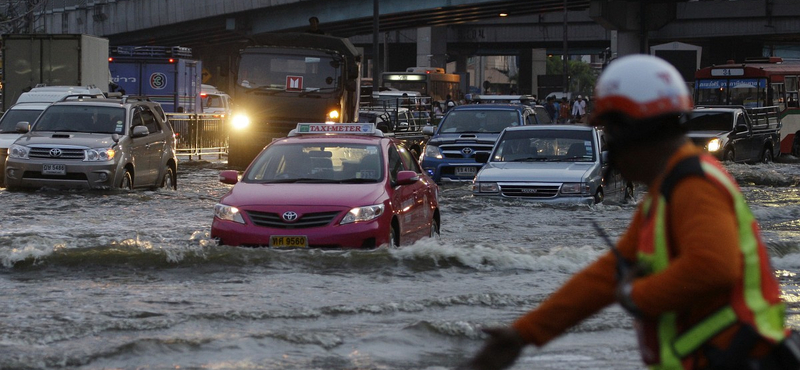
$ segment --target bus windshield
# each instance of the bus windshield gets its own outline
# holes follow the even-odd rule
[[[766,79],[760,78],[733,78],[729,79],[701,79],[697,81],[696,86],[697,94],[696,105],[742,105],[746,107],[762,107],[767,105]]]
[[[341,63],[329,55],[303,55],[260,53],[248,53],[242,55],[239,67],[238,85],[250,89],[260,89],[290,91],[305,91],[338,90],[340,86]]]

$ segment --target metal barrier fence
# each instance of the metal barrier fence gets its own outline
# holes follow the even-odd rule
[[[177,143],[176,156],[188,156],[189,161],[196,157],[201,160],[203,155],[216,155],[220,158],[228,153],[228,137],[226,120],[218,115],[214,114],[199,114],[167,113],[168,118],[176,135]]]

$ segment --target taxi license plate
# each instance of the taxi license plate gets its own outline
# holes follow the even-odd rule
[[[270,247],[281,248],[301,247],[304,248],[308,247],[307,238],[306,236],[271,236],[269,245]]]
[[[43,164],[42,167],[42,174],[45,175],[65,175],[66,173],[66,166],[63,164]]]
[[[474,176],[476,173],[476,167],[455,167],[454,175],[458,176]]]

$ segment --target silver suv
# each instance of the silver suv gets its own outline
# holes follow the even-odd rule
[[[69,97],[50,105],[32,125],[28,122],[19,122],[16,127],[18,131],[24,133],[9,149],[5,172],[7,189],[44,187],[107,189],[114,188],[130,189],[143,187],[156,188],[177,188],[177,162],[175,148],[175,136],[160,105],[145,98],[124,97],[120,99],[86,99]]]

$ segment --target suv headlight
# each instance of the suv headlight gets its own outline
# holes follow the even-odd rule
[[[424,156],[438,159],[442,159],[443,157],[440,151],[438,146],[432,145],[427,145],[426,144]]]
[[[84,161],[107,161],[112,160],[115,156],[115,151],[110,148],[95,148],[91,149],[87,149],[85,152],[85,156]]]
[[[564,183],[561,188],[560,194],[577,194],[590,195],[590,188],[588,183]]]
[[[384,210],[384,204],[374,205],[361,207],[357,207],[353,208],[348,212],[340,223],[341,224],[346,224],[350,223],[368,221],[377,218],[383,214]]]
[[[9,148],[8,155],[9,158],[24,159],[29,159],[29,155],[30,149],[25,146],[14,144]]]
[[[476,182],[473,186],[473,192],[478,193],[497,193],[499,190],[497,183],[493,182]]]
[[[236,222],[241,224],[245,223],[241,214],[238,208],[219,203],[214,206],[214,216],[219,219],[229,221]]]
[[[231,120],[232,125],[235,130],[242,130],[246,128],[250,125],[250,118],[245,114],[241,114],[241,113],[233,116],[232,121]]]

